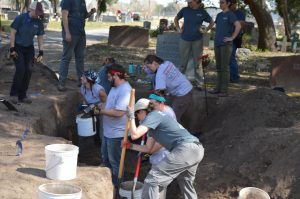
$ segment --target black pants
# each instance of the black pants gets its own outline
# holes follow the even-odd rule
[[[34,46],[24,47],[16,45],[15,46],[16,51],[18,55],[18,56],[14,61],[16,69],[13,80],[13,82],[10,93],[10,96],[16,96],[21,100],[27,97],[26,93],[28,89],[31,77],[34,57]]]

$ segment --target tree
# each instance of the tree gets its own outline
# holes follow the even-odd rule
[[[271,17],[270,13],[267,8],[266,1],[267,0],[244,0],[245,4],[249,5],[251,12],[255,18],[258,25],[259,38],[258,39],[258,49],[265,50],[275,51],[276,50],[275,46],[276,40],[276,36],[275,29],[272,17]]]
[[[283,19],[284,20],[285,34],[289,40],[290,36],[291,38],[291,32],[292,28],[296,27],[296,26],[300,21],[300,14],[299,16],[300,8],[300,4],[299,0],[275,0],[276,6],[276,10],[278,13]]]

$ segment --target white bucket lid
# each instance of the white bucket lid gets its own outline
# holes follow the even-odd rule
[[[82,192],[82,190],[79,186],[70,184],[62,183],[49,183],[47,184],[43,184],[38,187],[39,192],[49,195],[58,196],[70,196],[74,195],[81,196]]]
[[[77,146],[69,144],[53,144],[45,146],[45,150],[47,151],[56,152],[62,153],[71,152],[77,151],[80,149]]]
[[[264,190],[254,187],[246,187],[244,188],[239,191],[239,195],[238,199],[270,199],[270,197]]]

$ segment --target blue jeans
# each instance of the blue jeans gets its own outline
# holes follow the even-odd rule
[[[102,155],[102,159],[105,166],[110,168],[112,172],[112,179],[113,183],[115,186],[118,185],[118,176],[120,161],[122,149],[121,146],[121,140],[124,138],[108,138],[104,136],[103,137],[101,147]]]
[[[10,93],[10,96],[17,96],[19,100],[21,100],[27,97],[26,93],[28,89],[31,77],[34,55],[34,46],[24,47],[16,45],[15,44],[15,48],[18,55],[18,58],[14,60],[15,65],[16,69],[13,80],[13,82]]]
[[[233,41],[232,48],[232,52],[230,58],[230,80],[238,80],[240,78],[239,74],[237,61],[236,58],[236,53],[237,47],[235,43]]]
[[[86,45],[86,36],[84,35],[72,35],[72,41],[69,43],[65,41],[65,39],[63,39],[63,49],[59,72],[59,84],[64,85],[68,75],[68,71],[70,62],[72,57],[72,53],[74,52],[75,56],[75,61],[77,76],[78,80],[80,80],[82,73],[83,75],[84,69],[84,53]],[[63,37],[64,38],[64,34],[63,32]]]

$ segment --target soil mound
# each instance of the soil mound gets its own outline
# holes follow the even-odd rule
[[[198,177],[196,180],[197,188],[200,198],[236,198],[240,189],[246,186],[253,186],[261,188],[267,191],[272,198],[300,198],[300,192],[295,188],[299,185],[300,169],[300,163],[298,155],[300,151],[299,128],[299,112],[300,108],[299,104],[299,100],[289,97],[282,92],[276,91],[270,89],[262,88],[228,99],[219,104],[208,118],[203,128],[203,134],[200,139],[203,143],[206,150],[205,158],[199,168]]]

